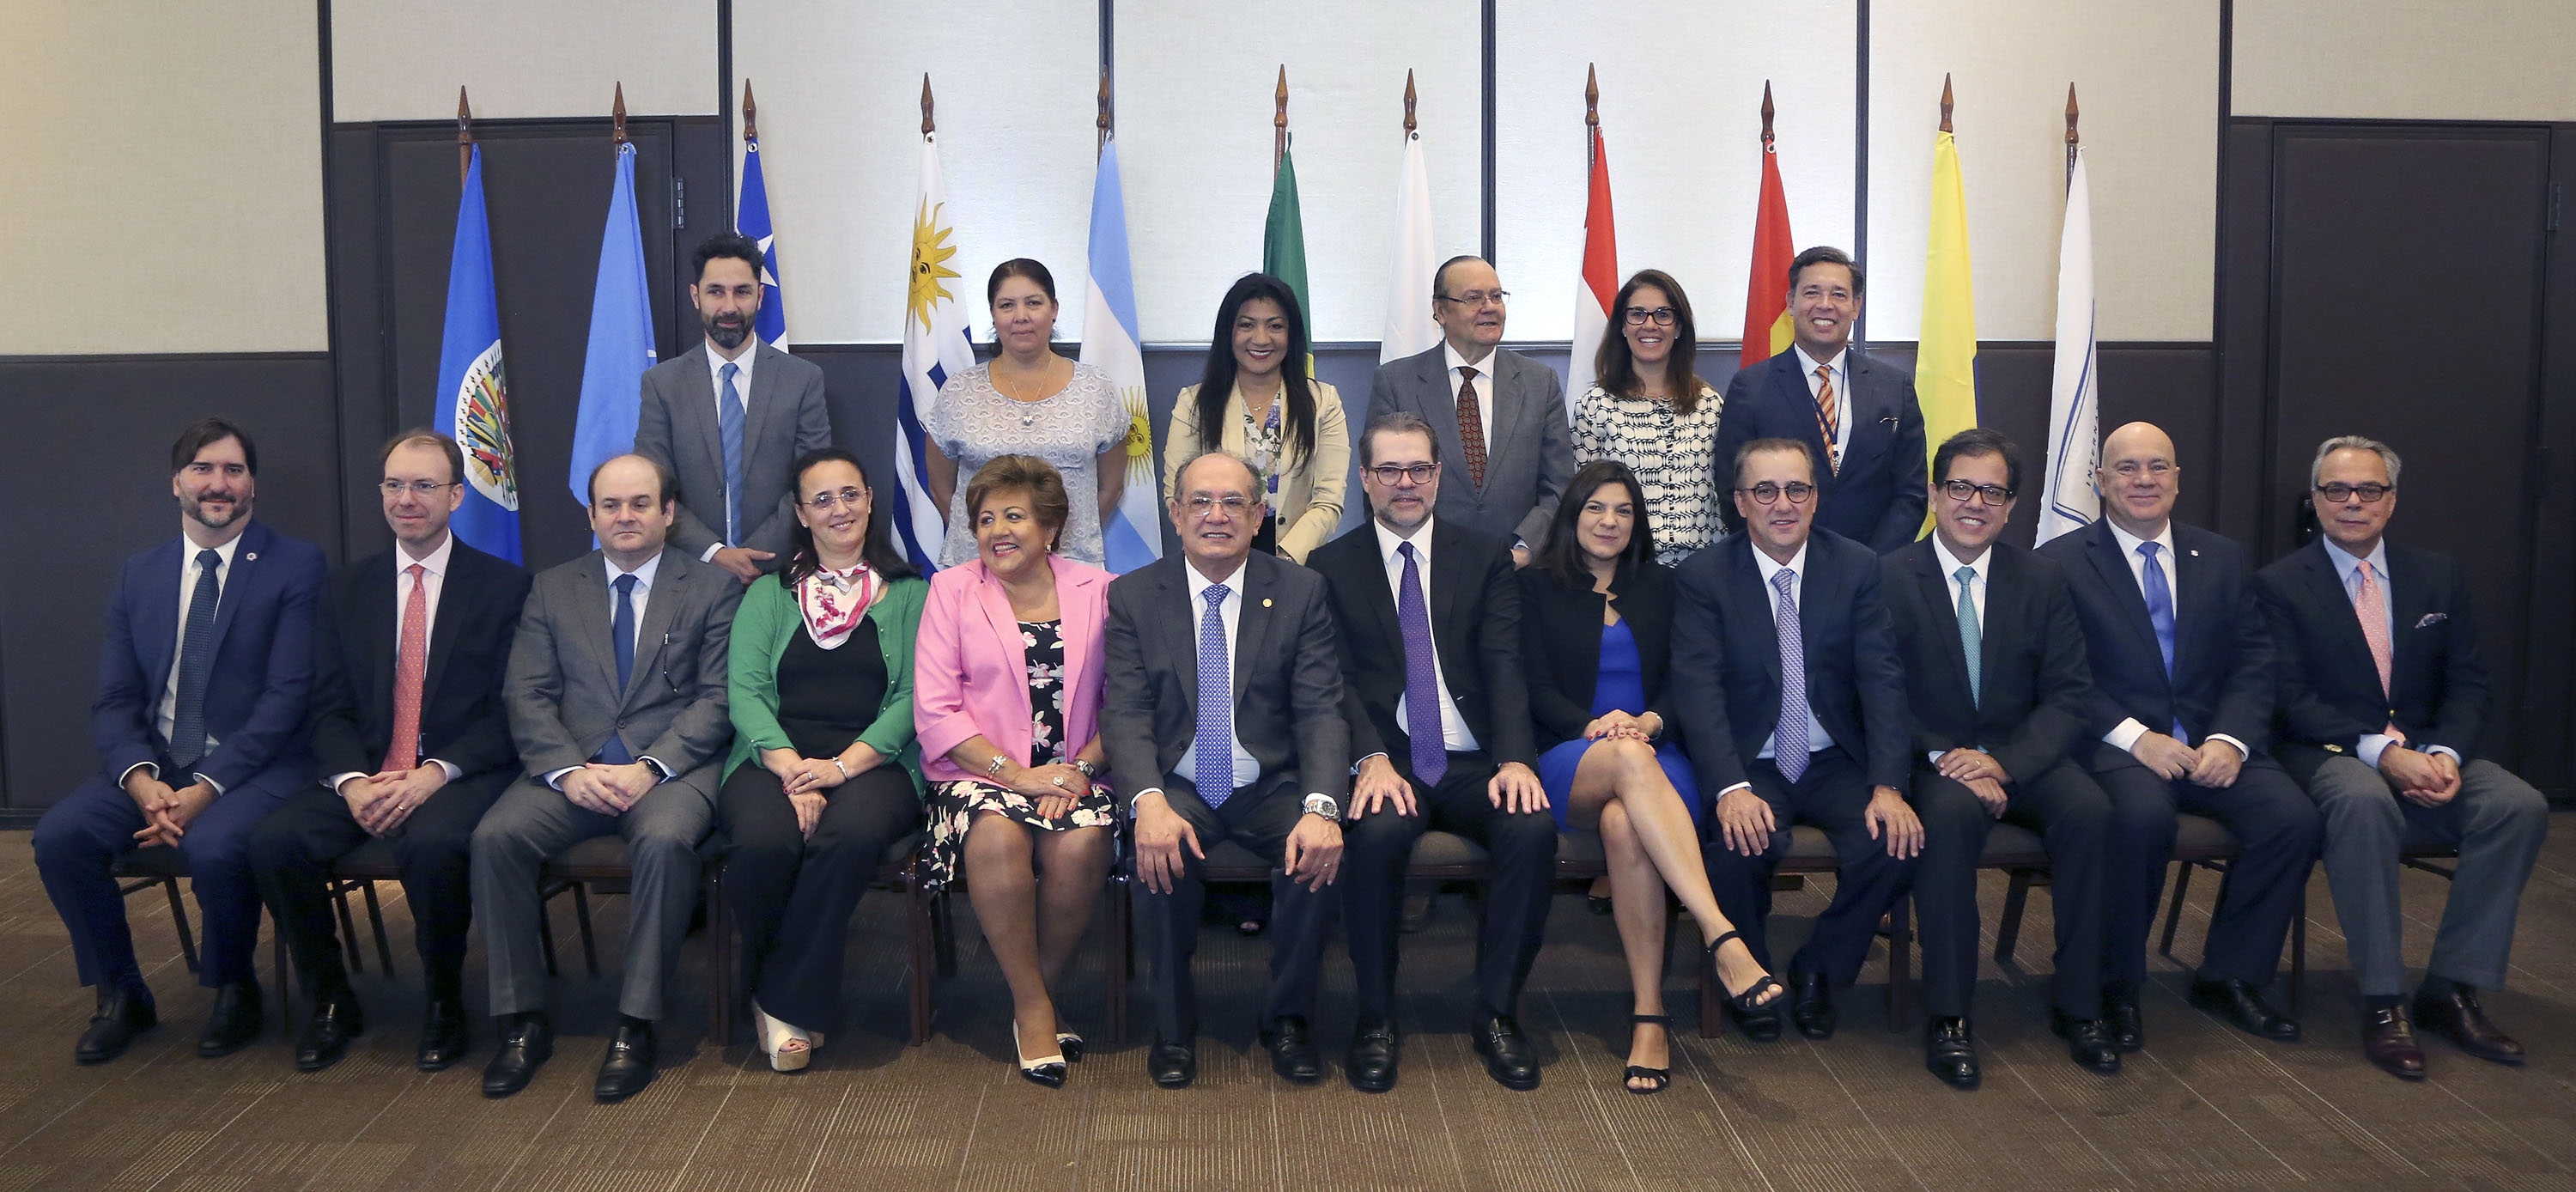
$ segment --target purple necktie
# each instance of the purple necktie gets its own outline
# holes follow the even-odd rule
[[[1792,589],[1797,577],[1794,571],[1784,568],[1773,574],[1773,585],[1778,591],[1775,627],[1780,653],[1781,681],[1780,711],[1774,738],[1774,763],[1783,778],[1793,783],[1801,778],[1810,761],[1809,709],[1801,624],[1797,605]]]
[[[1201,622],[1198,646],[1199,693],[1195,741],[1195,778],[1201,798],[1212,808],[1222,805],[1233,792],[1233,736],[1231,726],[1232,683],[1228,649],[1220,607],[1230,591],[1225,584],[1213,584],[1203,591],[1207,606]]]
[[[1410,542],[1398,546],[1404,562],[1397,608],[1406,661],[1407,734],[1410,740],[1414,774],[1426,787],[1438,784],[1448,769],[1436,669],[1437,664],[1415,550]]]

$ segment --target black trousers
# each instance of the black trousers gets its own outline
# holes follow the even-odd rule
[[[1403,775],[1416,795],[1418,814],[1400,815],[1386,809],[1352,820],[1345,829],[1345,874],[1349,943],[1356,976],[1356,1012],[1361,1023],[1393,1018],[1398,964],[1398,935],[1406,867],[1423,832],[1436,829],[1471,839],[1488,850],[1490,870],[1474,976],[1480,1014],[1511,1016],[1541,944],[1554,877],[1557,837],[1554,819],[1546,810],[1512,813],[1494,805],[1486,789],[1497,768],[1485,753],[1451,753],[1449,769],[1438,785],[1427,785],[1409,773]]]
[[[1272,863],[1272,909],[1267,934],[1273,944],[1269,989],[1259,1021],[1264,1029],[1282,1017],[1312,1018],[1321,950],[1342,894],[1339,884],[1314,891],[1276,871],[1285,858],[1284,843],[1304,813],[1292,779],[1283,774],[1232,796],[1219,808],[1210,808],[1187,777],[1166,773],[1162,785],[1165,802],[1191,826],[1202,852],[1213,852],[1217,843],[1232,842]],[[1151,962],[1157,1037],[1180,1044],[1195,1038],[1198,1027],[1192,966],[1205,896],[1205,862],[1182,847],[1183,872],[1168,894],[1158,894],[1136,882],[1140,926]]]
[[[842,979],[850,918],[890,846],[919,828],[924,818],[922,799],[907,771],[891,759],[825,792],[826,804],[812,838],[800,836],[793,808],[779,779],[755,761],[746,761],[729,776],[719,791],[717,814],[730,842],[724,874],[725,892],[746,942],[746,967],[761,1010],[793,1026],[830,1033],[843,1027]]]
[[[370,839],[339,794],[314,784],[294,793],[254,831],[249,848],[258,891],[285,935],[307,997],[315,1000],[346,988],[347,982],[326,875],[329,866]],[[470,841],[476,825],[517,774],[507,769],[466,776],[439,788],[388,835],[414,925],[416,946],[431,996],[461,998],[461,972],[471,920]]]
[[[2206,937],[2200,979],[2242,979],[2260,988],[2274,979],[2292,916],[2298,912],[2306,880],[2322,839],[2323,821],[2315,805],[2278,764],[2260,754],[2243,766],[2234,785],[2219,789],[2204,788],[2185,779],[2163,780],[2142,765],[2124,764],[2093,772],[2112,805],[2113,823],[2106,878],[2105,980],[2144,981],[2146,943],[2176,842],[2176,811],[2187,811],[2220,821],[2241,842],[2244,852],[2233,863]]]
[[[1720,836],[1704,844],[1709,879],[1722,913],[1741,930],[1757,961],[1776,972],[1767,941],[1771,877],[1790,844],[1792,824],[1805,823],[1823,830],[1838,854],[1837,891],[1790,967],[1792,971],[1819,973],[1838,985],[1855,979],[1875,936],[1877,922],[1912,880],[1919,857],[1900,860],[1889,855],[1883,838],[1872,838],[1863,815],[1873,793],[1865,771],[1839,746],[1814,753],[1797,783],[1787,782],[1770,759],[1756,759],[1746,769],[1752,792],[1769,804],[1777,828],[1764,852],[1748,858],[1729,849]],[[1713,833],[1717,822],[1713,814],[1707,824]]]
[[[2053,1002],[2058,1009],[2081,1019],[2101,1016],[2104,856],[2111,819],[2109,799],[2078,765],[2062,761],[2031,780],[2008,785],[2004,820],[2042,835],[2049,860],[2055,939]],[[1994,820],[1966,785],[1919,768],[1913,779],[1914,804],[1927,832],[1913,886],[1920,916],[1926,1007],[1932,1016],[1968,1016],[1976,978],[1980,919],[1976,899],[1976,867]]]

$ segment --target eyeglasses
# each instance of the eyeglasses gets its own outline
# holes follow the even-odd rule
[[[1245,516],[1252,506],[1252,502],[1239,494],[1226,494],[1218,497],[1203,493],[1192,495],[1182,500],[1182,505],[1194,516],[1204,518],[1217,509],[1222,509],[1230,516]]]
[[[1395,487],[1408,483],[1417,486],[1429,483],[1436,473],[1439,465],[1435,463],[1418,463],[1409,465],[1382,464],[1365,468],[1382,486]]]
[[[1471,308],[1481,307],[1489,301],[1496,306],[1504,306],[1508,298],[1508,291],[1498,289],[1491,291],[1475,290],[1456,295],[1436,295],[1439,299]]]
[[[2350,484],[2335,482],[2316,486],[2315,491],[2331,502],[2340,503],[2356,497],[2366,503],[2374,503],[2381,500],[2394,490],[2394,485],[2374,483]]]
[[[1625,321],[1630,326],[1643,326],[1650,321],[1659,326],[1672,326],[1676,318],[1676,311],[1670,306],[1657,307],[1651,309],[1632,306],[1625,309]]]
[[[2157,460],[2142,465],[2135,461],[2125,461],[2112,465],[2110,471],[2123,478],[2133,479],[2142,474],[2160,480],[2178,469],[2167,461]]]
[[[1772,482],[1764,482],[1748,488],[1739,488],[1732,491],[1738,494],[1748,496],[1759,504],[1768,505],[1776,503],[1784,495],[1792,505],[1803,505],[1813,499],[1817,490],[1814,485],[1804,482],[1793,482],[1783,485]]]
[[[829,511],[836,503],[856,507],[866,500],[868,494],[864,490],[853,487],[833,492],[818,493],[804,503],[817,512]]]
[[[411,481],[385,480],[377,486],[388,499],[407,493],[426,499],[457,482],[434,482],[423,480]]]
[[[1992,485],[1980,485],[1964,480],[1949,480],[1941,485],[1943,493],[1950,499],[1964,504],[1974,497],[1986,505],[2000,507],[2015,496],[2014,490]]]

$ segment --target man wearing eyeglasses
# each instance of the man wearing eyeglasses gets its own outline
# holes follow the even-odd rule
[[[2059,563],[2002,540],[2023,470],[2018,447],[1995,430],[1970,428],[1942,443],[1933,460],[1935,534],[1882,557],[1883,590],[1896,628],[1912,711],[1912,793],[1926,830],[1923,858],[1914,887],[1920,911],[1927,1011],[1926,1066],[1953,1087],[1975,1088],[1981,1077],[1969,1016],[1980,941],[1975,872],[1993,823],[2002,819],[2041,834],[2049,862],[2056,948],[2049,1023],[2078,1065],[2109,1075],[2122,1063],[2101,1024],[2102,862],[2111,809],[2105,795],[2068,753],[2082,737],[2091,696],[2081,627]]]
[[[344,567],[333,576],[317,619],[311,725],[318,783],[293,795],[253,834],[252,859],[262,895],[288,942],[312,1012],[296,1042],[295,1063],[304,1072],[329,1068],[364,1028],[362,1011],[342,963],[326,875],[329,866],[372,838],[389,842],[412,914],[427,995],[415,1060],[422,1071],[438,1071],[455,1063],[469,1046],[461,977],[470,923],[469,846],[472,830],[515,775],[518,762],[501,696],[502,676],[530,580],[525,569],[459,542],[447,525],[462,498],[462,456],[454,439],[420,429],[390,439],[380,454],[382,509],[396,541],[392,549]]]
[[[1734,1011],[1747,1036],[1761,1042],[1779,1038],[1783,1000],[1803,1036],[1828,1039],[1837,1026],[1830,989],[1854,979],[1875,936],[1877,922],[1914,876],[1924,828],[1905,796],[1911,721],[1892,620],[1883,599],[1880,560],[1864,545],[1813,524],[1820,494],[1813,454],[1801,439],[1773,438],[1746,442],[1733,460],[1733,502],[1746,527],[1689,558],[1678,569],[1671,680],[1683,736],[1702,789],[1717,791],[1707,866],[1719,906],[1766,968],[1773,967],[1767,936],[1771,876],[1789,844],[1792,822],[1811,823],[1831,839],[1839,864],[1836,893],[1787,969],[1791,995],[1752,1012]]]
[[[1818,462],[1816,525],[1885,553],[1918,538],[1923,524],[1927,466],[1923,422],[1910,371],[1882,365],[1850,345],[1853,326],[1862,311],[1865,282],[1862,267],[1839,249],[1817,246],[1796,256],[1787,279],[1794,347],[1738,373],[1728,384],[1715,454],[1722,488],[1738,451],[1755,439],[1775,437],[1800,440]],[[1741,518],[1729,517],[1729,528],[1741,526]]]
[[[2425,1075],[2425,1059],[2411,1029],[2419,1022],[2479,1059],[2519,1066],[2525,1049],[2485,1016],[2477,992],[2505,984],[2518,905],[2548,828],[2547,803],[2527,782],[2477,753],[2490,699],[2464,576],[2450,557],[2386,541],[2385,528],[2395,512],[2401,461],[2393,448],[2362,436],[2341,436],[2321,443],[2311,468],[2311,494],[2322,537],[2261,570],[2255,577],[2279,652],[2281,763],[2305,785],[2325,817],[2324,863],[2365,1009],[2361,1032],[2365,1057],[2392,1075],[2413,1081]],[[2456,845],[2460,856],[2424,977],[2409,1006],[2404,987],[2399,849],[2411,837]]]
[[[2138,421],[2115,429],[2103,442],[2096,476],[2105,519],[2045,543],[2036,553],[2062,565],[2082,624],[2094,687],[2078,757],[2111,801],[2113,815],[2104,885],[2103,1015],[2113,1045],[2126,1054],[2142,1048],[2145,945],[2177,838],[2178,810],[2217,820],[2239,845],[2213,913],[2191,1001],[2251,1034],[2275,1041],[2296,1041],[2301,1028],[2266,1001],[2293,914],[2298,913],[2320,830],[2319,816],[2286,772],[2265,751],[2273,710],[2272,644],[2239,546],[2219,534],[2173,520],[2181,473],[2171,439],[2156,426]]]
[[[1446,523],[1499,536],[1511,545],[1515,565],[1526,565],[1530,547],[1541,541],[1575,469],[1569,414],[1561,382],[1552,369],[1499,346],[1504,334],[1507,296],[1492,265],[1477,257],[1461,255],[1446,262],[1435,273],[1432,309],[1445,341],[1438,347],[1378,368],[1369,401],[1369,420],[1394,412],[1412,413],[1428,422],[1451,472],[1438,487],[1437,513]]]

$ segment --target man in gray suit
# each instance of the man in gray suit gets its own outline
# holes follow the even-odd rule
[[[1395,410],[1416,414],[1437,429],[1440,458],[1461,462],[1443,484],[1434,510],[1443,523],[1483,531],[1512,541],[1515,565],[1526,565],[1531,547],[1540,544],[1574,468],[1568,412],[1561,382],[1552,370],[1515,352],[1502,349],[1506,294],[1493,267],[1479,257],[1458,255],[1435,272],[1432,315],[1445,334],[1442,346],[1379,367],[1373,381],[1368,414],[1370,422]]]
[[[627,454],[601,464],[590,477],[590,522],[603,548],[536,576],[516,634],[504,682],[504,700],[525,771],[482,819],[471,838],[472,898],[487,948],[491,1010],[500,1020],[501,1047],[484,1072],[484,1095],[503,1098],[522,1089],[552,1052],[553,1030],[545,1014],[539,869],[548,857],[582,840],[612,832],[626,838],[633,869],[632,909],[617,1026],[594,1087],[600,1102],[622,1100],[649,1084],[655,1063],[654,1020],[694,902],[700,870],[695,848],[710,826],[720,767],[732,734],[727,705],[728,635],[741,587],[714,569],[663,548],[676,512],[668,476],[649,459]]]
[[[759,244],[737,233],[722,233],[701,243],[694,254],[698,280],[689,288],[706,333],[706,343],[645,372],[634,452],[655,462],[673,477],[677,510],[669,541],[694,559],[721,567],[746,584],[781,563],[793,525],[790,467],[796,458],[831,441],[821,369],[760,342],[752,331],[762,294]]]
[[[1161,1088],[1185,1088],[1195,1077],[1196,1016],[1190,966],[1202,907],[1204,863],[1210,849],[1229,840],[1274,863],[1271,986],[1259,1027],[1276,1073],[1294,1083],[1313,1084],[1321,1075],[1310,1032],[1316,974],[1332,915],[1326,896],[1343,853],[1340,819],[1350,760],[1337,641],[1323,582],[1315,573],[1249,548],[1264,515],[1260,485],[1249,463],[1224,453],[1207,453],[1182,467],[1167,503],[1184,552],[1118,578],[1109,589],[1102,738],[1116,789],[1129,810],[1157,1012],[1148,1073]]]

